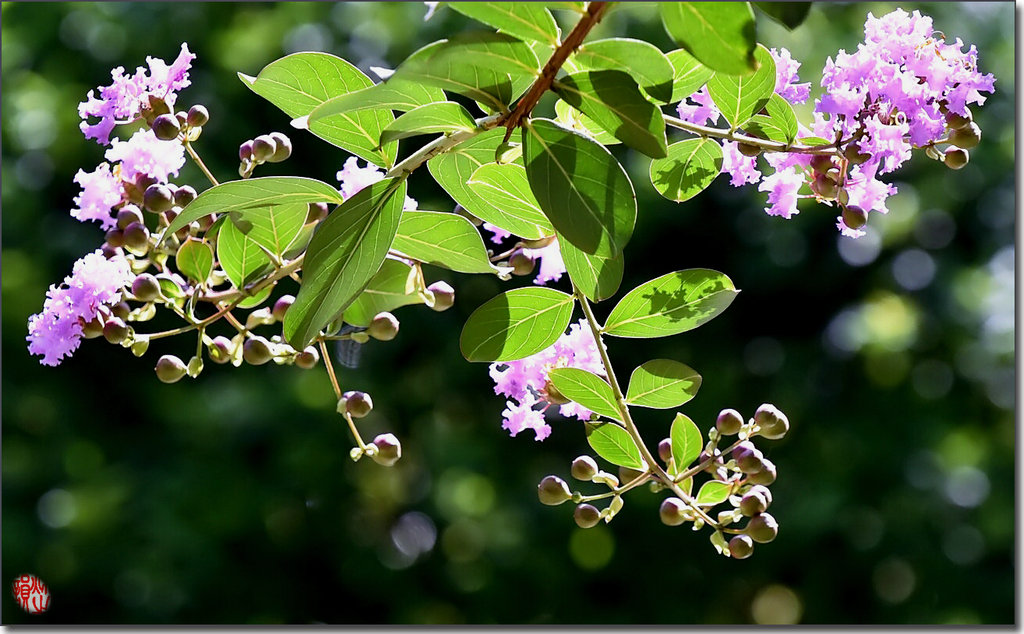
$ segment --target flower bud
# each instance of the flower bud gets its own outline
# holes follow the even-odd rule
[[[344,408],[345,411],[354,418],[362,418],[369,414],[373,407],[372,399],[369,394],[361,391],[347,391],[342,396],[339,406]]]
[[[185,185],[177,188],[174,192],[173,196],[174,204],[180,207],[185,207],[197,197],[197,193],[195,189],[189,185]]]
[[[951,169],[958,170],[966,166],[969,160],[969,154],[966,150],[960,149],[952,149],[945,152],[943,159],[945,165]]]
[[[119,210],[116,217],[117,221],[117,228],[122,230],[134,222],[142,223],[144,220],[141,212],[137,206],[133,205],[126,205]]]
[[[661,505],[659,511],[660,518],[663,524],[670,526],[678,526],[686,521],[684,511],[686,507],[685,503],[680,499],[676,497],[669,497],[664,500]]]
[[[111,311],[113,315],[122,319],[123,320],[127,320],[131,310],[130,306],[127,302],[122,300],[116,304],[111,307]]]
[[[187,114],[187,124],[192,127],[203,127],[209,120],[209,113],[206,107],[197,104],[190,108]]]
[[[102,319],[98,316],[91,320],[82,324],[82,336],[86,339],[93,339],[103,335],[104,323]]]
[[[811,185],[811,189],[822,198],[829,200],[834,199],[838,191],[836,182],[824,174],[818,174],[814,179]]]
[[[145,225],[141,222],[133,222],[124,229],[122,237],[124,246],[137,253],[144,253],[148,251],[149,245],[150,233]]]
[[[230,339],[224,336],[216,336],[208,345],[208,352],[210,359],[216,363],[221,364],[227,363],[231,360],[232,352],[231,354],[232,346]]]
[[[973,121],[972,112],[968,109],[965,111],[967,112],[966,116],[957,114],[950,111],[946,111],[945,118],[946,124],[949,129],[954,130],[961,129],[968,126]]]
[[[738,143],[737,146],[738,151],[744,156],[751,157],[755,157],[759,155],[762,150],[759,146],[745,143]]]
[[[179,127],[183,127],[187,125],[187,113],[183,111],[178,111],[175,116],[179,124]]]
[[[572,477],[582,481],[590,481],[597,473],[599,468],[596,462],[592,457],[585,455],[581,455],[575,459],[572,463],[570,471]]]
[[[240,161],[251,161],[253,158],[253,147],[254,143],[252,140],[248,140],[240,145],[238,154]]]
[[[520,276],[524,276],[532,274],[535,268],[536,261],[535,258],[527,254],[521,249],[514,250],[509,259],[509,265],[513,270],[513,274]]]
[[[329,210],[328,204],[324,202],[319,202],[315,203],[309,203],[305,223],[307,224],[321,221],[322,220],[327,217]]]
[[[375,316],[366,331],[368,335],[378,340],[385,341],[393,340],[397,336],[399,329],[399,322],[395,316],[389,312],[381,312]]]
[[[434,294],[434,303],[431,307],[434,311],[441,312],[447,310],[453,306],[455,298],[455,289],[448,283],[444,281],[438,281],[428,285],[427,290]]]
[[[979,144],[981,137],[981,128],[975,123],[971,122],[964,127],[953,131],[949,138],[950,143],[962,149],[971,149],[975,147]]]
[[[769,460],[765,458],[762,461],[762,467],[760,471],[748,475],[747,480],[750,484],[764,485],[769,485],[775,482],[777,475],[776,466]]]
[[[104,337],[109,343],[118,344],[125,340],[128,336],[129,330],[124,321],[114,316],[106,322],[103,327],[102,333]]]
[[[871,155],[860,151],[860,147],[855,143],[850,142],[844,150],[844,156],[851,165],[858,165],[863,163],[870,159]]]
[[[253,140],[252,151],[252,159],[258,163],[265,162],[274,155],[277,150],[276,142],[270,135],[260,135]]]
[[[295,365],[303,369],[310,369],[316,366],[319,360],[319,353],[315,347],[310,346],[295,356]]]
[[[743,420],[739,412],[733,409],[724,409],[719,414],[716,420],[716,429],[723,435],[733,435],[739,432],[743,424]]]
[[[273,354],[270,349],[268,341],[262,337],[257,336],[246,339],[243,345],[243,359],[248,363],[252,365],[262,365],[268,362],[273,358]]]
[[[751,556],[754,547],[753,542],[749,536],[745,535],[736,535],[728,542],[730,556],[737,559],[745,559]]]
[[[740,511],[746,516],[750,517],[764,512],[768,507],[770,503],[761,490],[755,487],[742,496],[739,506]],[[761,489],[767,490],[762,487]]]
[[[832,159],[832,155],[828,155],[816,154],[818,155],[813,155],[810,161],[810,165],[814,171],[820,175],[825,173],[834,167]]]
[[[377,435],[372,443],[377,447],[377,451],[370,457],[377,463],[383,466],[393,466],[401,457],[401,445],[398,439],[391,433]]]
[[[143,196],[143,200],[145,208],[154,213],[160,213],[171,209],[174,203],[172,191],[165,185],[161,184],[153,184],[146,188]]]
[[[287,136],[280,132],[272,132],[269,136],[275,143],[275,151],[267,160],[267,162],[274,163],[279,163],[289,158],[292,152],[292,145],[290,140]]]
[[[753,444],[749,442],[743,442],[733,450],[732,456],[741,472],[746,473],[753,473],[761,470],[763,463],[763,455],[761,451],[755,448]]]
[[[123,231],[116,229],[109,229],[104,236],[105,245],[115,249],[124,245]]]
[[[789,425],[788,417],[773,405],[769,404],[762,404],[756,411],[754,415],[755,422],[760,428],[759,434],[765,438],[771,440],[777,440],[783,438],[789,430]]]
[[[287,311],[294,302],[295,298],[293,295],[287,294],[280,297],[275,303],[272,310],[272,315],[275,320],[279,322],[283,322]]]
[[[642,476],[644,472],[626,467],[620,466],[618,472],[619,478],[622,483],[630,483]]]
[[[557,476],[549,475],[542,479],[538,486],[538,496],[541,503],[552,506],[561,504],[571,499],[571,492],[566,482]]]
[[[760,543],[768,543],[774,540],[778,533],[778,524],[774,517],[767,513],[762,513],[752,517],[749,521],[745,529],[745,533],[750,536],[753,541]]]
[[[159,380],[165,383],[174,383],[181,379],[187,373],[187,367],[181,359],[173,355],[162,355],[156,364],[155,371]]]
[[[860,229],[866,225],[868,220],[867,213],[861,208],[857,206],[847,206],[843,208],[842,214],[843,222],[851,229],[855,230]]]
[[[153,94],[149,94],[146,100],[148,103],[148,108],[150,113],[153,118],[165,114],[171,114],[171,110],[164,99],[162,99]]]
[[[600,520],[600,511],[591,504],[584,503],[578,505],[574,512],[574,520],[579,527],[585,529],[590,528],[598,524]]]
[[[132,285],[132,293],[138,301],[149,302],[154,301],[161,297],[161,292],[159,283],[153,274],[143,273],[136,277]]]
[[[665,438],[660,441],[658,447],[658,454],[660,459],[667,464],[672,459],[672,453],[671,438]]]
[[[154,134],[158,139],[167,141],[176,139],[180,132],[180,127],[179,122],[175,116],[170,114],[163,114],[158,116],[154,119],[151,127]]]

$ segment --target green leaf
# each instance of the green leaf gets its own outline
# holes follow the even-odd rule
[[[386,258],[377,274],[373,277],[365,289],[344,311],[344,321],[354,326],[368,327],[375,316],[381,312],[390,311],[405,305],[423,303],[424,299],[416,290],[416,270],[404,262],[390,258]]]
[[[631,376],[626,397],[627,404],[658,409],[668,409],[684,404],[693,398],[701,384],[701,376],[689,366],[670,359],[656,359],[647,362],[636,368]]]
[[[550,236],[555,231],[542,211],[530,187],[525,168],[517,163],[500,164],[496,163],[488,163],[482,165],[473,172],[466,184],[478,197],[487,200],[487,205],[483,206],[486,215],[477,217],[514,234],[528,239],[537,232]]]
[[[553,89],[562,99],[588,116],[627,145],[654,158],[662,158],[668,153],[664,119],[660,110],[644,97],[633,78],[620,70],[577,71],[553,83]]]
[[[396,234],[405,198],[405,179],[383,179],[366,187],[348,199],[322,221],[306,251],[301,286],[294,302],[285,315],[283,331],[286,340],[297,349],[304,349],[317,333],[353,302],[379,270]]]
[[[564,127],[577,131],[590,137],[597,142],[603,145],[617,144],[622,142],[612,134],[605,130],[592,119],[560,99],[555,102],[556,122]]]
[[[304,203],[323,202],[339,204],[344,200],[336,188],[317,180],[297,177],[265,177],[231,181],[213,187],[203,192],[177,215],[165,231],[165,235],[170,235],[194,221],[213,213],[224,213],[290,203]]]
[[[680,45],[706,66],[715,71],[736,75],[746,74],[756,69],[756,62],[753,55],[756,43],[755,18],[749,3],[745,2],[660,2],[663,23],[669,35]]]
[[[571,400],[599,415],[621,421],[622,415],[619,410],[610,385],[603,379],[588,371],[576,368],[555,368],[548,373],[549,379],[557,390],[566,398]]]
[[[405,211],[402,215],[395,240],[391,248],[421,262],[465,273],[497,273],[498,269],[491,264],[479,232],[468,219],[456,214],[428,211]]]
[[[387,81],[375,85],[326,100],[310,112],[306,121],[300,121],[307,128],[310,122],[334,115],[369,109],[387,108],[396,111],[407,112],[424,105],[445,101],[444,92],[436,87],[423,85],[415,82]]]
[[[230,221],[247,236],[276,255],[281,256],[303,228],[308,211],[308,203],[284,203],[236,210],[229,213]]]
[[[740,127],[753,116],[766,106],[774,91],[776,80],[775,64],[769,50],[759,44],[754,55],[760,65],[754,73],[743,76],[739,76],[717,73],[708,80],[708,93],[722,114],[734,129]]]
[[[585,135],[566,129],[547,119],[536,119],[523,128],[523,157],[530,186],[542,209],[561,236],[585,253],[609,257],[616,257],[631,237],[636,218],[636,200],[632,185],[622,167],[606,149]]]
[[[698,492],[696,498],[697,504],[711,506],[716,505],[726,501],[731,493],[732,487],[731,483],[712,480],[704,483]]]
[[[229,279],[236,288],[242,289],[272,267],[270,259],[255,241],[247,237],[233,224],[229,222],[223,225],[218,233],[217,244],[217,254],[220,265]]]
[[[569,323],[574,305],[573,297],[565,293],[545,287],[527,287],[508,291],[493,298],[476,309],[466,321],[460,337],[460,348],[464,357],[470,361],[501,362],[520,359],[541,351],[553,344],[564,332]]]
[[[773,93],[765,107],[767,115],[758,114],[751,118],[743,127],[748,134],[757,137],[785,143],[792,143],[798,131],[798,126],[795,114],[791,105],[778,94]]]
[[[529,45],[508,35],[495,33],[469,33],[432,43],[416,51],[399,66],[388,81],[416,81],[469,97],[495,110],[506,110],[508,105],[531,84],[539,73],[540,65],[536,54]]]
[[[472,130],[476,128],[476,122],[467,110],[460,104],[449,101],[443,101],[418,107],[402,115],[386,127],[381,135],[381,143],[385,144],[391,141],[412,136],[434,133],[449,133],[459,130]]]
[[[707,188],[721,172],[723,161],[723,153],[721,145],[715,140],[707,138],[695,138],[675,143],[669,146],[667,158],[652,161],[650,167],[650,175],[653,186],[665,198],[679,202],[688,200]]]
[[[720,272],[707,269],[687,269],[666,274],[643,284],[630,291],[613,309],[604,327],[605,334],[622,337],[639,338],[653,338],[673,335],[691,330],[714,318],[730,305],[738,292],[729,278]]]
[[[595,302],[599,302],[612,296],[617,292],[622,279],[624,267],[623,254],[611,258],[582,252],[569,242],[560,238],[559,247],[565,267],[574,285],[578,289],[589,299]]]
[[[238,307],[242,309],[254,308],[258,306],[268,299],[273,289],[273,286],[267,286],[253,295],[239,302]]]
[[[588,442],[596,453],[611,464],[638,470],[643,470],[645,466],[640,451],[627,431],[619,425],[612,423],[605,423],[594,426],[588,425]]]
[[[239,77],[254,92],[265,98],[293,118],[309,115],[315,108],[329,99],[373,86],[373,82],[357,68],[341,58],[318,52],[303,52],[286,56],[264,67],[256,78],[239,73]],[[397,145],[393,144],[378,149],[379,134],[395,118],[389,108],[382,108],[348,113],[340,113],[321,118],[309,124],[309,132],[376,165],[387,168],[392,166],[397,156]]]
[[[560,32],[554,18],[542,4],[530,2],[446,2],[447,6],[469,17],[520,39],[543,42],[555,46],[559,43]]]
[[[834,142],[823,138],[815,136],[809,136],[807,137],[803,137],[798,140],[800,144],[813,147],[814,146],[829,145]]]
[[[806,18],[811,6],[811,2],[773,2],[754,2],[753,5],[759,10],[788,29],[791,30],[801,25]]]
[[[713,75],[714,71],[702,64],[684,49],[678,49],[670,52],[666,55],[672,64],[674,71],[674,78],[673,89],[670,103],[680,102],[699,90]]]
[[[677,413],[670,429],[670,438],[672,450],[673,464],[672,476],[686,470],[694,460],[698,458],[703,448],[703,440],[700,431],[692,420],[684,414]]]
[[[642,90],[658,102],[667,103],[671,101],[673,90],[674,71],[672,63],[657,47],[645,41],[626,38],[611,38],[584,43],[576,52],[573,57],[576,64],[581,70],[620,70],[630,74]]]
[[[212,248],[208,243],[189,237],[179,248],[175,257],[175,265],[178,270],[192,280],[201,284],[205,283],[212,271],[214,262],[214,253]]]

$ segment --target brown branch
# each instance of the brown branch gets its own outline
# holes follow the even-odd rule
[[[582,43],[587,34],[600,20],[608,8],[609,2],[589,2],[587,11],[562,43],[554,52],[543,68],[540,76],[520,100],[515,108],[501,124],[508,128],[503,141],[507,142],[515,128],[519,126],[522,119],[528,116],[543,95],[551,86],[558,71],[568,58]]]

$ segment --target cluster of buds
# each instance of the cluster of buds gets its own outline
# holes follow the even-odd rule
[[[290,139],[284,134],[280,132],[271,132],[246,141],[239,146],[238,156],[240,160],[239,175],[244,178],[249,177],[257,165],[265,163],[277,163],[282,162],[290,157],[292,152],[292,145]]]
[[[951,169],[958,170],[966,166],[970,159],[969,150],[974,148],[980,143],[981,135],[981,128],[974,122],[971,110],[967,107],[965,116],[948,110],[945,104],[940,104],[940,110],[945,117],[946,133],[945,141],[949,144],[944,150],[933,144],[926,147],[926,154],[931,158],[942,162]]]
[[[209,121],[209,113],[206,107],[202,105],[194,105],[187,111],[173,112],[164,100],[151,94],[148,98],[148,106],[142,110],[142,116],[157,138],[165,141],[180,140],[192,142],[198,139],[202,131],[202,127]]]
[[[600,469],[595,459],[588,455],[582,455],[573,460],[570,469],[571,476],[577,480],[602,485],[608,488],[608,493],[586,496],[579,492],[572,492],[566,482],[557,476],[548,474],[538,485],[538,496],[541,502],[547,505],[558,505],[571,500],[577,504],[574,513],[574,520],[580,528],[593,528],[603,519],[606,523],[611,521],[624,505],[622,494],[627,490],[646,482],[651,475],[647,472],[641,472],[621,467],[618,476]],[[599,509],[589,502],[611,497],[611,501],[605,508]]]

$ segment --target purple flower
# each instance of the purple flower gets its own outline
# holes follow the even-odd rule
[[[500,244],[504,240],[512,235],[510,232],[485,221],[481,226],[486,230],[492,234],[490,241],[496,244]]]
[[[730,184],[736,188],[748,183],[757,183],[763,175],[758,171],[756,164],[756,158],[743,155],[738,149],[738,143],[731,141],[724,141],[722,145],[723,149],[723,157],[722,172],[731,175]]]
[[[540,258],[540,263],[538,273],[534,280],[534,284],[539,285],[543,285],[548,282],[554,282],[559,280],[566,270],[557,239],[553,239],[551,243],[544,247],[537,249],[523,249],[524,253],[535,258]]]
[[[82,324],[93,320],[99,313],[101,306],[114,304],[120,301],[122,289],[131,284],[134,278],[127,260],[120,255],[107,259],[98,250],[85,256],[75,263],[72,274],[65,278],[63,287],[51,286],[41,313],[31,316],[28,322],[28,349],[31,354],[43,356],[42,365],[57,366],[65,356],[69,356],[78,347],[82,333]]]
[[[720,113],[707,91],[707,87],[704,86],[677,106],[677,111],[681,120],[698,125],[706,125],[710,121],[716,124],[720,116]],[[689,100],[695,103],[693,104],[688,103]]]
[[[793,59],[789,51],[784,48],[777,49],[773,48],[769,50],[776,66],[776,81],[775,92],[792,104],[802,104],[808,99],[810,91],[810,82],[799,83],[798,71],[801,64]]]
[[[797,205],[798,191],[804,182],[804,175],[797,172],[795,168],[790,167],[765,177],[758,187],[759,191],[769,192],[768,201],[769,206],[765,210],[768,215],[781,216],[787,219],[798,213]]]
[[[122,188],[120,178],[111,172],[110,165],[102,162],[93,172],[87,173],[80,169],[73,180],[82,186],[82,192],[73,200],[78,207],[70,212],[73,217],[83,222],[90,221],[99,221],[103,230],[108,230],[114,227],[116,223],[115,217],[111,213],[112,208],[122,202]]]
[[[343,165],[343,169],[337,172],[336,177],[341,184],[339,189],[343,199],[348,199],[359,191],[368,186],[385,179],[385,172],[375,166],[368,163],[365,167],[359,167],[357,157],[348,157]],[[418,206],[417,201],[407,195],[402,209],[407,210],[416,210]]]
[[[110,85],[97,88],[100,97],[95,96],[95,90],[89,90],[86,101],[79,104],[79,115],[83,120],[79,126],[87,139],[94,139],[101,145],[109,144],[111,131],[115,125],[131,122],[139,116],[151,95],[162,99],[171,107],[176,99],[176,92],[190,85],[188,72],[195,55],[188,51],[187,44],[183,43],[179,55],[169,67],[162,59],[147,57],[149,72],[143,67],[138,67],[134,76],[125,76],[123,67],[114,68],[111,75],[113,81]],[[100,117],[100,122],[93,124],[87,123],[90,117]]]
[[[168,182],[171,176],[176,176],[185,163],[185,149],[179,142],[159,140],[149,128],[137,130],[127,142],[115,138],[104,155],[111,162],[121,161],[121,179],[134,182],[138,176],[145,175],[153,178],[162,183]]]
[[[547,398],[548,373],[551,369],[565,367],[580,368],[604,377],[604,367],[592,333],[583,319],[576,323],[551,346],[529,357],[514,361],[491,364],[489,374],[495,382],[495,393],[509,397],[503,415],[504,419],[503,428],[509,430],[513,436],[525,429],[534,429],[537,440],[542,440],[550,434],[550,428],[544,421],[544,414],[551,404]],[[585,421],[590,419],[592,412],[577,404],[570,402],[560,406],[560,413],[567,418],[571,416]]]

